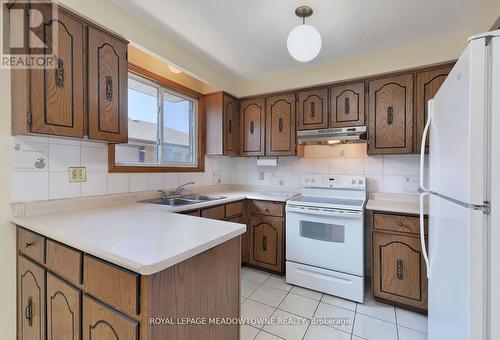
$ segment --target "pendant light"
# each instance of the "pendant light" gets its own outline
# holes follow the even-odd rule
[[[302,24],[295,27],[289,34],[287,40],[287,48],[291,56],[295,59],[301,62],[307,62],[315,58],[320,52],[322,43],[320,34],[316,28],[310,25],[305,24],[305,18],[311,16],[313,12],[312,8],[308,6],[300,6],[295,10],[295,14],[303,20]]]

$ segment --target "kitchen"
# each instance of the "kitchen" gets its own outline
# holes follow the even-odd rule
[[[5,339],[169,339],[498,339],[499,271],[493,264],[499,258],[496,199],[500,191],[498,174],[498,125],[500,73],[500,7],[498,1],[461,1],[455,7],[444,1],[411,3],[383,0],[384,13],[372,4],[317,1],[285,3],[212,1],[152,2],[146,6],[137,0],[66,1],[2,3],[3,51],[3,56],[36,57],[49,63],[48,54],[57,55],[56,63],[47,67],[7,65],[4,58],[0,72],[2,91],[0,201],[2,268],[2,327]],[[33,45],[38,39],[47,46]]]

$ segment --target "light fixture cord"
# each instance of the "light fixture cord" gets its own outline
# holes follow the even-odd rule
[[[303,24],[305,24],[305,17],[301,17],[303,18]]]

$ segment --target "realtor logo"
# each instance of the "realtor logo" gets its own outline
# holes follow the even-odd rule
[[[1,4],[1,15],[2,21],[1,30],[1,51],[0,68],[21,69],[56,69],[58,62],[57,58],[59,31],[65,29],[63,24],[59,22],[58,17],[57,2],[47,0],[15,1],[9,1],[3,0]]]

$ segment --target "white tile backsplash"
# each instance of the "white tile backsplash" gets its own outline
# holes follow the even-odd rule
[[[304,158],[290,157],[279,158],[277,167],[257,167],[256,157],[245,158],[213,157],[206,157],[204,173],[135,173],[127,174],[107,172],[107,144],[50,137],[26,136],[16,136],[11,139],[12,169],[12,201],[29,201],[68,197],[88,196],[165,189],[172,189],[185,182],[194,181],[196,185],[230,184],[263,185],[278,189],[299,188],[302,176],[306,174],[363,175],[367,177],[368,188],[369,192],[386,192],[401,193],[416,192],[418,185],[419,161],[418,155],[392,155],[366,156],[366,144],[353,144],[329,146],[306,146]],[[68,167],[83,166],[87,168],[87,182],[73,184],[69,184]],[[264,171],[264,180],[259,180],[259,171]]]

